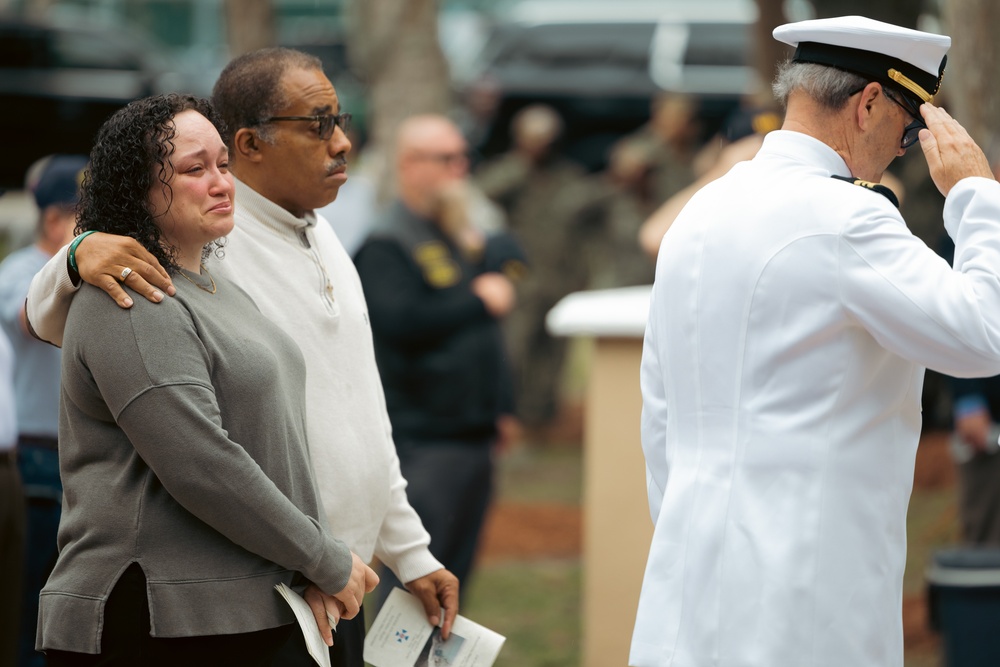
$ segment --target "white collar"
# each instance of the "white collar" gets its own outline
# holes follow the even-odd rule
[[[278,232],[287,231],[297,232],[305,228],[314,226],[318,222],[314,210],[307,211],[302,218],[297,217],[279,205],[268,199],[240,180],[234,177],[236,188],[235,202],[237,212],[241,209],[249,216]]]
[[[809,166],[827,171],[832,175],[851,176],[852,172],[844,160],[832,147],[818,139],[809,135],[799,132],[787,130],[777,130],[769,133],[765,136],[758,156],[774,155],[784,157]]]

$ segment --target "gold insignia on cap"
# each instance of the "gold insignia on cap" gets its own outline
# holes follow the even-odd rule
[[[905,88],[909,90],[919,97],[924,102],[933,102],[934,96],[925,91],[921,86],[894,68],[888,70],[888,77]]]

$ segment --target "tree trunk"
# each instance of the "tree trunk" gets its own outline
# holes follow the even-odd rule
[[[761,83],[761,88],[754,101],[756,106],[769,107],[776,105],[770,88],[778,65],[792,55],[788,46],[774,39],[772,33],[774,28],[787,22],[784,12],[782,0],[756,0],[758,11],[758,17],[752,42],[754,51],[752,59]]]
[[[225,8],[229,53],[232,58],[257,49],[274,46],[277,44],[274,13],[271,0],[225,0]]]
[[[995,0],[948,0],[944,7],[945,33],[953,36],[953,44],[950,50],[942,90],[947,97],[947,104],[952,113],[987,153],[995,167],[1000,159],[997,150],[1000,146],[1000,82],[1000,45],[995,37],[1000,27],[1000,4]]]
[[[448,68],[438,40],[437,20],[438,4],[436,0],[356,0],[350,4],[354,26],[353,39],[349,44],[352,59],[362,71],[369,84],[369,122],[371,143],[365,158],[376,164],[385,165],[396,129],[402,120],[411,115],[427,113],[446,113],[450,107],[450,96]],[[389,170],[383,169],[380,178],[380,198],[384,199],[391,191]]]
[[[923,3],[918,0],[811,0],[818,18],[826,18],[840,16],[857,15],[909,28],[916,28],[917,18],[922,12]]]

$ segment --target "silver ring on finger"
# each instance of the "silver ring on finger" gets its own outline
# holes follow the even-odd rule
[[[132,272],[132,268],[126,267],[122,270],[121,274],[121,280],[123,283]]]

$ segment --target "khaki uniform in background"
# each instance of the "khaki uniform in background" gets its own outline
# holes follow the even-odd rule
[[[587,287],[587,265],[581,254],[582,231],[580,224],[587,179],[581,166],[555,156],[534,164],[514,153],[508,153],[484,165],[475,180],[484,193],[503,208],[507,216],[509,228],[521,242],[532,268],[518,286],[518,305],[503,324],[513,369],[517,416],[529,427],[543,426],[555,416],[558,410],[560,382],[567,341],[551,337],[545,330],[545,315],[563,296]]]
[[[592,289],[605,289],[638,285],[652,284],[655,271],[655,262],[643,253],[637,241],[640,227],[656,208],[656,204],[633,189],[604,183],[605,192],[597,213],[597,227],[591,234],[588,245],[590,276],[588,287]]]
[[[679,151],[674,147],[664,144],[652,131],[651,127],[647,126],[624,138],[621,142],[633,142],[642,146],[650,157],[650,194],[657,204],[661,204],[695,180],[695,174],[692,163],[693,156]]]

